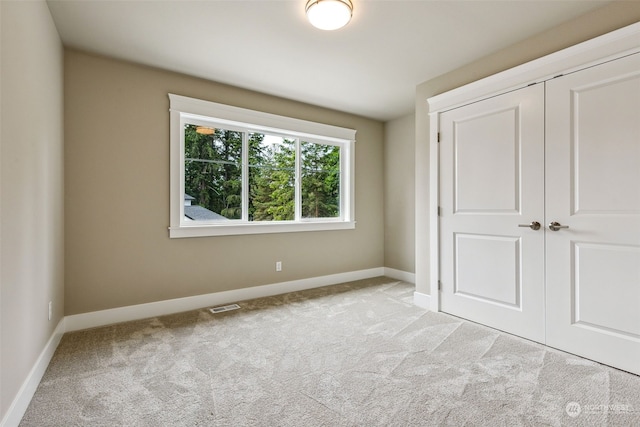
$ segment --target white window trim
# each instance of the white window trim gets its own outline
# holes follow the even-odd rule
[[[178,238],[254,234],[355,229],[355,130],[230,106],[168,93],[170,101],[170,217],[169,238]],[[282,134],[307,141],[333,144],[341,147],[341,177],[340,218],[302,219],[298,221],[286,221],[260,222],[236,220],[222,223],[186,222],[184,218],[184,136],[182,131],[185,118],[191,123],[201,120],[204,124],[213,122],[227,126],[249,128],[253,131]],[[296,210],[300,201],[296,200]]]

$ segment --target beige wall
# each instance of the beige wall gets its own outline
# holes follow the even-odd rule
[[[66,264],[65,311],[67,315],[267,284],[383,266],[383,124],[376,121],[302,104],[186,76],[68,50],[65,55],[65,194]],[[167,92],[282,115],[356,129],[356,230],[179,239],[169,239],[169,103]],[[275,261],[283,261],[283,272],[275,273]]]
[[[0,228],[1,237],[0,268],[1,324],[0,341],[0,419],[4,418],[17,393],[63,315],[63,244],[63,89],[63,49],[45,2],[14,2],[0,1],[1,17],[1,157]],[[48,321],[48,301],[53,301],[53,319]]]
[[[384,228],[385,232],[384,247],[385,252],[384,263],[385,267],[391,268],[407,272],[414,273],[415,259],[415,212],[414,161],[415,139],[415,116],[413,113],[385,123],[384,154],[384,174],[385,178],[384,187],[385,200],[384,207]]]
[[[426,100],[430,97],[551,53],[634,23],[640,20],[640,1],[620,1],[615,2],[556,27],[551,30],[525,40],[451,72],[420,84],[416,91],[416,172],[415,176],[416,194],[416,260],[416,291],[429,295],[429,234],[428,230],[429,166],[429,127],[428,110]]]

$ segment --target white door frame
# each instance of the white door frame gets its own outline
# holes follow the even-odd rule
[[[422,229],[419,223],[428,220],[429,242],[421,242],[417,235],[418,245],[429,245],[430,296],[429,310],[440,311],[439,272],[439,220],[438,216],[439,196],[439,148],[438,143],[439,117],[442,112],[478,101],[486,98],[548,80],[560,75],[566,74],[635,53],[640,52],[640,21],[609,33],[477,81],[460,87],[428,99],[430,121],[429,172],[429,206],[428,219],[416,213],[416,229]],[[428,282],[425,277],[419,277],[423,270],[416,268],[416,283]],[[416,292],[414,300],[419,305],[418,301],[423,301],[423,295]],[[417,259],[416,263],[424,261]]]

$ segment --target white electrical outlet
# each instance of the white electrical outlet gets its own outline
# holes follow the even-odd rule
[[[48,320],[50,321],[52,318],[52,301],[49,301],[48,306]]]
[[[276,264],[276,271],[278,272],[282,271],[282,263],[281,261],[277,261]]]

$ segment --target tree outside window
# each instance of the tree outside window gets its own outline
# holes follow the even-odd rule
[[[340,216],[340,146],[304,141],[299,139],[277,136],[256,132],[245,132],[187,124],[184,127],[185,155],[185,168],[184,193],[194,198],[191,203],[217,214],[225,219],[243,220],[243,174],[247,175],[248,204],[246,214],[248,221],[292,221],[296,219],[296,181],[300,182],[300,218],[334,218]],[[243,146],[247,153],[247,163],[245,168],[243,161]],[[203,127],[208,132],[199,132]]]

